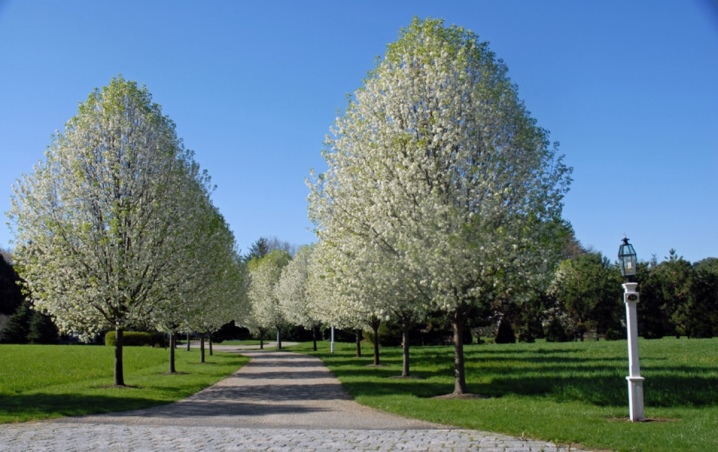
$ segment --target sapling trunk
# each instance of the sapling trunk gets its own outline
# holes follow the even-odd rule
[[[317,351],[317,325],[312,325],[312,329],[313,345],[313,351]]]
[[[403,356],[402,377],[410,377],[410,357],[409,353],[410,349],[409,336],[409,324],[411,323],[403,319],[402,324],[402,352]]]
[[[374,316],[371,321],[370,325],[372,329],[374,338],[373,345],[373,351],[374,357],[373,366],[380,366],[379,343],[379,328],[382,321]]]
[[[171,331],[169,339],[170,340],[169,347],[170,352],[169,367],[169,373],[176,373],[175,364],[175,356],[176,338],[176,334]]]
[[[464,394],[468,393],[465,377],[465,371],[463,345],[464,310],[464,309],[458,307],[452,314],[452,324],[454,332],[454,365],[455,383],[454,394]]]
[[[122,328],[118,327],[116,329],[115,353],[114,378],[114,382],[115,386],[125,386],[123,371],[123,345],[124,339],[123,334],[124,332]]]

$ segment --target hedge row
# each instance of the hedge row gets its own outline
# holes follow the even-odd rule
[[[158,332],[145,332],[125,331],[123,334],[123,346],[140,346],[163,347],[167,347],[167,342],[164,333]],[[105,337],[105,346],[116,346],[116,331],[109,331]]]

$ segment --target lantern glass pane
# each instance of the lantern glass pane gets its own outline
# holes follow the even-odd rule
[[[636,272],[637,257],[634,249],[632,245],[628,243],[628,239],[624,239],[624,243],[619,247],[619,252],[618,254],[622,276],[626,277],[635,276]]]

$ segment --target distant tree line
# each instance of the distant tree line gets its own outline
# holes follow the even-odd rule
[[[708,338],[718,334],[718,258],[708,258],[692,263],[682,258],[672,249],[664,260],[659,263],[655,256],[650,261],[639,263],[637,277],[640,300],[638,304],[638,333],[645,338],[660,338],[666,336]],[[609,339],[622,339],[626,337],[625,326],[625,309],[623,300],[622,280],[618,266],[600,253],[586,250],[560,264],[552,284],[543,298],[543,323],[545,336],[550,340],[583,339],[586,332],[592,332],[596,337],[603,336]],[[530,331],[531,325],[527,322],[519,322],[518,328]]]

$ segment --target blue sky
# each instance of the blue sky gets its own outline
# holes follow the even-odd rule
[[[243,252],[261,236],[274,236],[298,245],[315,241],[306,212],[308,190],[304,182],[311,168],[323,171],[322,142],[338,112],[346,106],[346,95],[359,87],[367,71],[414,16],[441,18],[476,32],[509,67],[509,73],[529,111],[547,129],[574,170],[572,188],[565,200],[564,216],[572,223],[579,240],[614,259],[624,233],[628,235],[642,259],[667,256],[671,247],[691,262],[718,255],[718,3],[714,0],[608,1],[290,1],[66,1],[0,1],[0,213],[9,210],[11,185],[41,159],[54,131],[61,130],[94,88],[104,86],[117,74],[146,86],[177,126],[177,132],[218,186],[213,198],[230,225]],[[0,248],[13,246],[4,216],[0,229]]]

